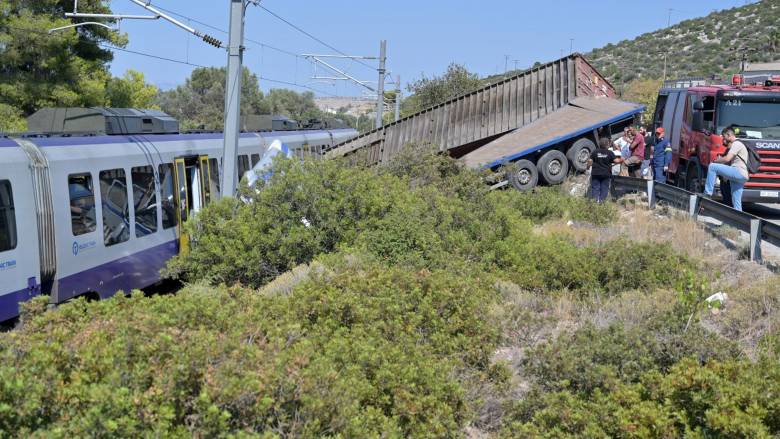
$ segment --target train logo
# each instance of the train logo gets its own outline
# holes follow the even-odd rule
[[[78,243],[74,241],[73,245],[72,246],[72,252],[74,256],[77,256],[79,251],[79,247]]]

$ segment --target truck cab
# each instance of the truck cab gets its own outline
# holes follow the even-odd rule
[[[659,93],[653,121],[654,128],[664,126],[672,148],[672,161],[669,167],[670,179],[679,186],[694,192],[702,192],[708,165],[719,156],[726,153],[720,133],[726,127],[734,127],[740,140],[747,145],[753,145],[758,149],[761,159],[760,173],[751,174],[743,193],[743,201],[777,203],[780,199],[780,76],[768,75],[760,77],[751,76],[752,84],[746,84],[744,75],[734,75],[730,84],[717,80],[699,78],[682,80],[667,81]]]

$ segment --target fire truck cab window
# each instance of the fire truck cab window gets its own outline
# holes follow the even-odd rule
[[[105,246],[110,246],[124,242],[129,239],[129,217],[128,198],[126,178],[124,169],[118,168],[119,169],[105,170],[99,173],[102,213],[104,242]]]
[[[685,124],[689,127],[691,127],[693,122],[693,104],[695,101],[696,96],[692,95],[688,95],[686,101],[684,114],[684,118]]]
[[[70,205],[72,232],[74,236],[79,236],[96,230],[96,213],[92,180],[91,173],[81,173],[68,175],[68,185]]]
[[[711,96],[704,96],[702,100],[703,106],[703,111],[704,128],[706,131],[713,132],[715,129],[714,121],[715,111],[715,97],[710,95]]]
[[[11,184],[7,179],[0,181],[0,252],[2,252],[16,248],[17,242],[17,236],[13,198]]]
[[[653,122],[655,128],[662,126],[664,117],[665,109],[668,97],[668,95],[659,95],[656,105],[655,112],[655,116]]]

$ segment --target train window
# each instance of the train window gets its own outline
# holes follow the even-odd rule
[[[129,215],[128,198],[126,178],[124,169],[120,169],[105,170],[99,173],[102,212],[104,243],[106,247],[124,242],[129,239]]]
[[[0,181],[0,252],[2,252],[16,248],[17,242],[17,236],[13,198],[11,184],[7,179]]]
[[[80,173],[68,175],[68,186],[70,202],[70,206],[72,230],[73,235],[77,236],[92,232],[96,230],[96,212],[94,198],[94,194],[91,173]]]
[[[157,192],[155,182],[154,169],[151,165],[131,168],[131,178],[135,218],[135,237],[142,237],[157,232]]]
[[[218,161],[216,158],[209,158],[210,182],[210,191],[212,199],[213,200],[219,199],[220,195],[220,173]]]
[[[252,154],[251,157],[251,166],[254,167],[260,160],[260,155],[258,154]]]
[[[240,180],[243,176],[251,167],[249,163],[249,157],[246,155],[240,155],[238,158],[238,179]]]
[[[161,164],[159,167],[159,172],[161,199],[162,225],[163,229],[168,229],[174,227],[176,224],[176,213],[174,205],[174,179],[173,168],[171,164]]]

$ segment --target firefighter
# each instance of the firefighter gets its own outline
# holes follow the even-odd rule
[[[672,151],[670,143],[665,137],[665,131],[663,127],[658,127],[655,132],[656,133],[655,142],[653,148],[653,155],[652,159],[654,180],[661,183],[666,183],[666,176],[672,157]]]

